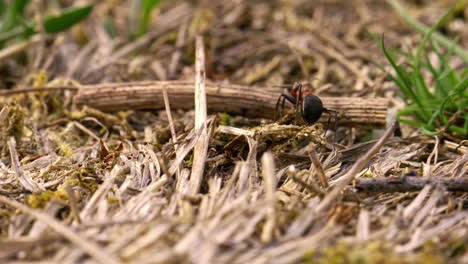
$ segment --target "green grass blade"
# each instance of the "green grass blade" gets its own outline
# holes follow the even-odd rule
[[[414,67],[412,72],[410,76],[412,84],[413,88],[414,86],[414,91],[417,97],[423,102],[429,102],[433,97],[431,93],[429,91],[426,85],[421,72],[420,71],[417,67]]]
[[[424,36],[417,50],[416,55],[416,63],[418,63],[421,55],[425,50],[426,44],[430,39],[432,35],[445,21],[450,15],[452,15],[455,9],[453,8],[449,10],[436,22],[436,23],[425,32]]]
[[[117,35],[117,30],[111,17],[106,17],[103,22],[103,26],[105,30],[111,39],[114,39]]]
[[[424,127],[424,126],[422,127],[421,128],[421,133],[429,136],[433,136],[440,135],[440,132],[431,130]]]
[[[417,121],[405,119],[398,119],[399,122],[410,125],[411,126],[419,128],[423,126],[425,124]]]
[[[137,33],[139,37],[140,36],[147,32],[148,24],[149,26],[150,16],[153,9],[161,4],[162,0],[143,0],[143,2],[141,8],[141,15],[139,23],[139,28]]]
[[[464,92],[468,87],[468,77],[466,77],[466,78],[459,82],[453,89],[454,92]]]
[[[463,78],[468,77],[468,67],[464,69],[460,74],[461,78]]]
[[[52,34],[58,33],[66,30],[85,19],[91,12],[93,8],[93,5],[89,5],[77,8],[73,8],[64,12],[58,16],[50,16],[44,19],[44,28],[47,33]]]
[[[424,106],[420,100],[411,88],[411,84],[410,75],[403,67],[398,66],[395,59],[393,55],[390,51],[386,49],[383,36],[381,39],[380,45],[387,59],[390,63],[398,75],[393,77],[396,80],[398,80],[397,83],[401,90],[410,100],[418,105],[420,109],[421,115],[424,121],[430,119],[430,114],[424,110]]]
[[[461,127],[452,125],[450,127],[449,125],[449,130],[450,130],[457,133],[462,135],[467,136],[468,134],[466,126],[465,127]]]
[[[445,124],[447,123],[447,119],[444,114],[444,113],[446,106],[447,101],[453,96],[460,94],[462,94],[468,87],[468,78],[465,78],[464,80],[460,82],[457,86],[455,86],[452,93],[444,99],[444,100],[441,104],[440,108],[435,112],[433,114],[429,122],[429,126],[430,125],[434,124],[436,118],[439,116],[441,120]],[[467,106],[463,103],[460,110],[463,111]]]
[[[416,20],[411,17],[397,0],[385,0],[405,21],[417,31],[424,34],[431,30],[428,27]],[[457,45],[452,41],[446,38],[442,35],[435,31],[432,35],[432,39],[436,41],[440,44],[446,48],[453,46],[454,51],[464,62],[468,63],[468,51]]]

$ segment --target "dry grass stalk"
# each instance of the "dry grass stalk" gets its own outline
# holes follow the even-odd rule
[[[199,191],[203,176],[207,154],[209,138],[207,126],[207,111],[206,88],[205,81],[206,83],[205,55],[203,38],[199,35],[196,39],[196,63],[195,65],[196,69],[195,92],[195,131],[200,134],[194,147],[192,171],[190,181],[190,193],[194,194]]]
[[[70,228],[61,222],[50,216],[46,214],[32,209],[20,203],[0,195],[0,202],[7,204],[20,210],[34,217],[48,225],[48,226],[61,235],[77,246],[98,262],[103,264],[108,263],[116,264],[121,263],[119,259],[114,255],[109,253],[104,249],[97,244],[71,230]]]
[[[268,202],[268,207],[267,220],[263,228],[261,238],[262,241],[267,243],[272,241],[274,239],[274,235],[276,228],[276,224],[277,218],[275,210],[276,197],[275,196],[277,181],[275,174],[275,167],[273,159],[273,155],[269,152],[266,152],[262,158],[262,172],[264,184],[266,199]]]
[[[174,144],[174,150],[176,151],[176,155],[177,155],[178,145],[176,142],[177,142],[177,137],[173,120],[171,112],[170,104],[169,99],[167,92],[167,91],[164,86],[163,89],[163,94],[165,109],[168,120],[169,125],[171,133],[172,141]],[[180,168],[177,168],[176,171],[176,175],[178,179],[180,175]]]
[[[41,36],[35,36],[30,39],[26,41],[20,42],[2,49],[1,48],[0,55],[0,61],[2,61],[9,57],[22,51],[29,47],[30,45],[35,44],[41,41]]]
[[[217,132],[229,134],[239,136],[244,136],[253,137],[255,134],[255,132],[253,131],[235,127],[221,125],[219,126],[218,127]]]
[[[369,238],[370,232],[370,213],[367,209],[362,209],[359,214],[358,220],[356,228],[356,238],[361,242],[365,241]]]
[[[367,151],[365,155],[358,159],[351,169],[344,175],[340,178],[340,182],[332,189],[330,193],[326,195],[324,199],[321,202],[316,208],[317,212],[323,212],[329,208],[336,200],[337,198],[343,190],[355,177],[364,167],[367,163],[378,151],[386,141],[393,133],[396,128],[397,124],[395,122],[392,126],[387,129],[385,133],[371,149]]]
[[[124,46],[107,58],[98,64],[91,67],[83,74],[83,78],[92,74],[100,71],[104,68],[110,64],[114,63],[118,60],[134,51],[139,49],[147,45],[150,41],[176,27],[183,21],[189,17],[192,10],[187,4],[183,3],[173,8],[169,11],[165,13],[160,17],[158,25],[155,25],[155,30],[146,34],[142,37],[135,41],[128,44]]]
[[[64,188],[67,194],[67,198],[68,198],[72,214],[75,220],[78,224],[82,224],[82,222],[78,212],[78,208],[77,199],[75,193],[75,192],[71,186],[67,184]]]
[[[311,145],[310,151],[309,152],[309,156],[316,171],[317,175],[318,178],[322,186],[322,187],[326,188],[330,185],[328,185],[328,180],[325,174],[322,166],[315,150],[314,146]]]
[[[177,146],[176,141],[177,143],[177,137],[173,120],[171,112],[170,104],[169,99],[167,92],[167,91],[164,87],[163,89],[163,94],[165,109],[167,116],[173,142],[175,145],[174,144],[174,149],[177,150]]]
[[[16,141],[14,137],[11,137],[9,141],[8,140],[8,145],[10,154],[12,167],[19,182],[21,183],[25,190],[32,192],[42,191],[46,190],[43,187],[39,185],[26,175],[25,174],[22,169],[20,165],[20,163],[18,155],[16,148]]]

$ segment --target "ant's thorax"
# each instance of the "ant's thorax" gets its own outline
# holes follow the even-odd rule
[[[308,95],[311,95],[311,92],[309,88],[301,87],[302,88],[296,87],[294,87],[291,91],[291,93],[290,93],[293,97],[298,98],[299,96],[299,89],[301,89],[301,93],[302,93],[301,97],[303,98]]]

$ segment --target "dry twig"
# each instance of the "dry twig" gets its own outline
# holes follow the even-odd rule
[[[447,191],[460,192],[468,192],[468,178],[457,178],[435,177],[421,177],[405,176],[401,178],[369,178],[361,179],[356,183],[355,188],[360,191],[367,192],[403,192],[418,191],[423,189],[427,185],[440,185],[445,187]]]
[[[194,83],[189,81],[169,81],[165,82],[142,82],[85,86],[78,90],[75,100],[78,105],[87,105],[105,111],[114,111],[130,109],[164,109],[164,104],[162,97],[162,87],[166,87],[172,104],[175,108],[188,110],[193,108],[192,100],[194,96],[193,87]],[[254,87],[206,82],[206,91],[208,111],[236,113],[251,117],[273,118],[279,93],[270,92],[268,88]],[[321,97],[325,107],[338,111],[340,116],[339,121],[340,125],[363,126],[383,126],[386,122],[388,100],[381,98],[366,99],[362,98],[328,97]],[[324,116],[320,121],[325,123],[328,117]]]

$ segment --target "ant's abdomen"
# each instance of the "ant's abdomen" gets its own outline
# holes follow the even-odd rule
[[[302,116],[305,121],[312,124],[313,123],[317,122],[320,118],[324,110],[322,102],[317,96],[312,95],[308,95],[304,97],[302,105]]]

